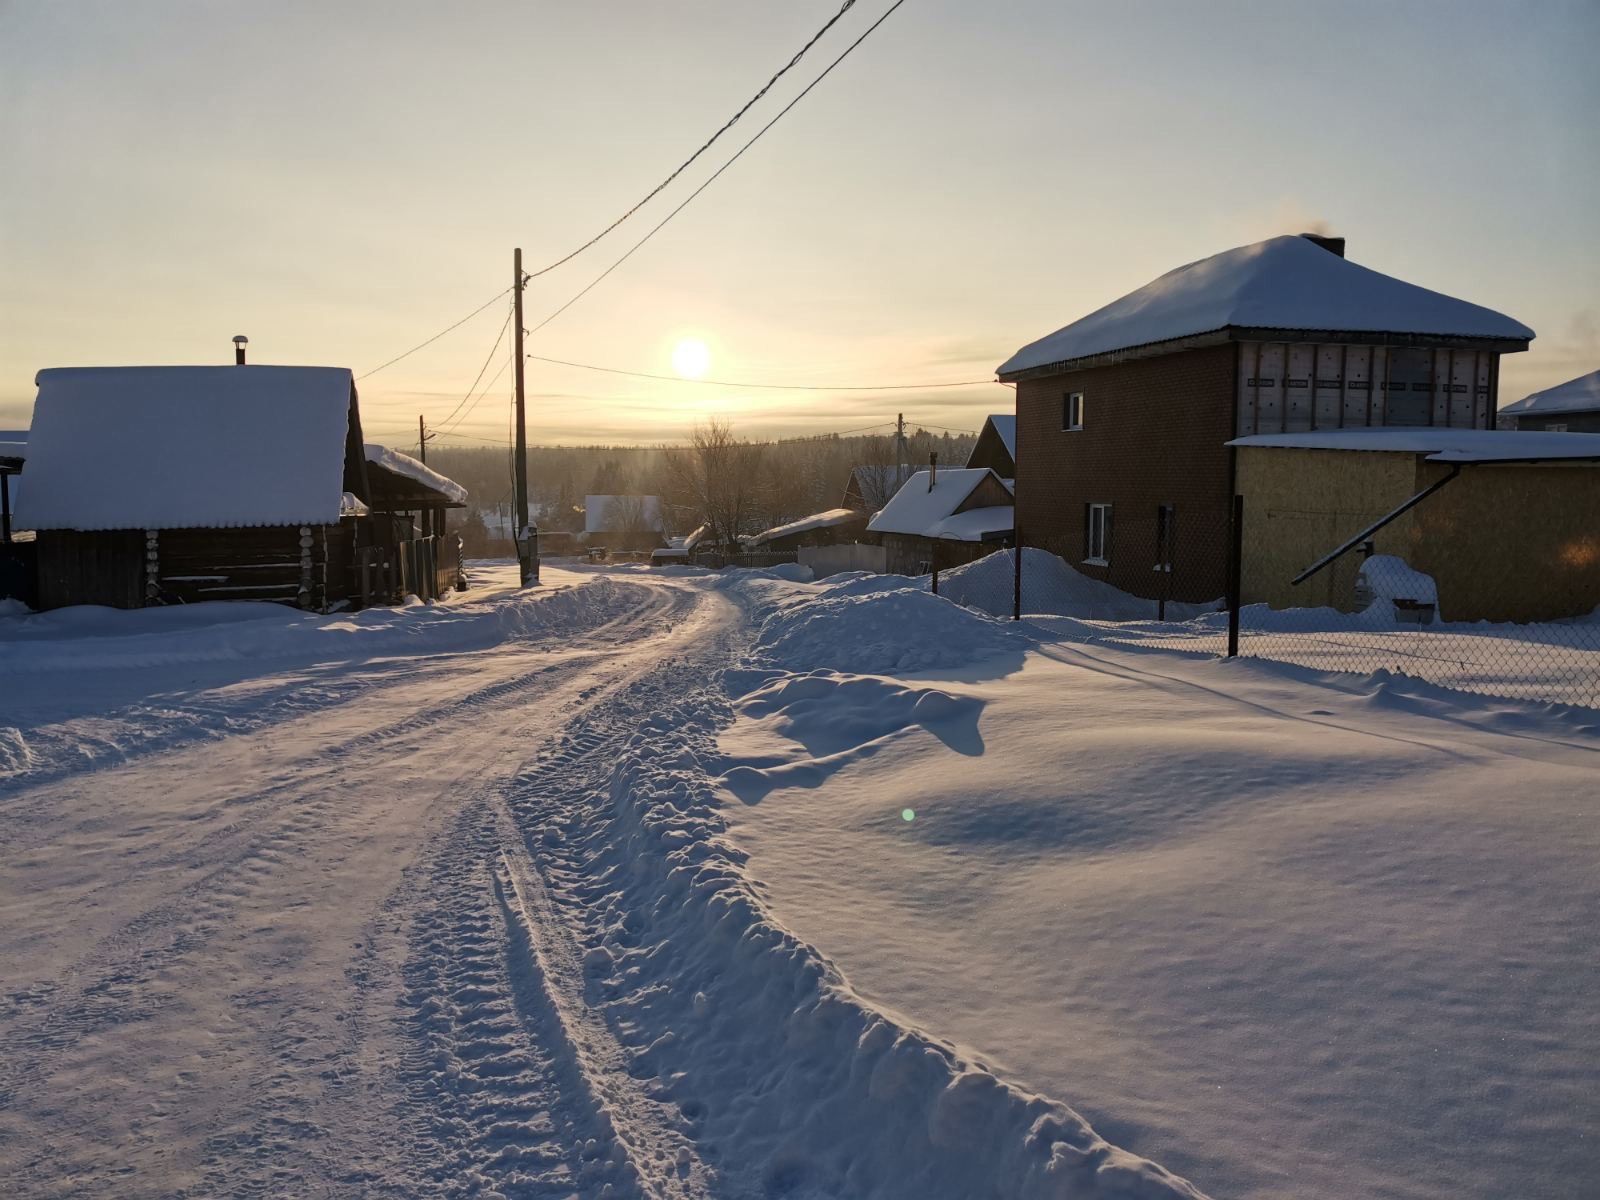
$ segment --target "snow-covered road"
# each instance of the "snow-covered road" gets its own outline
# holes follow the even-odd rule
[[[115,758],[106,768],[64,772],[54,764],[7,786],[0,900],[5,910],[0,1161],[9,1184],[29,1194],[320,1194],[382,1188],[422,1195],[504,1167],[563,1194],[589,1192],[583,1181],[628,1174],[629,1136],[653,1153],[656,1129],[603,1134],[575,1082],[615,1069],[615,1061],[575,1063],[556,1008],[533,1006],[526,910],[537,874],[519,849],[506,799],[536,775],[566,786],[577,758],[600,742],[591,720],[608,699],[671,660],[701,664],[717,658],[737,612],[717,595],[663,584],[601,582],[583,588],[593,603],[545,635],[374,667],[375,680],[308,703],[271,705],[307,668],[164,697],[150,708],[217,709],[242,689],[251,702],[232,706],[245,732]],[[84,717],[32,731],[31,745],[64,744],[83,731]],[[95,728],[144,729],[137,712],[95,715]],[[22,694],[31,676],[7,679]]]
[[[716,735],[731,723],[752,631],[750,598],[736,578],[553,571],[535,594],[517,593],[502,572],[446,604],[320,619],[265,606],[16,617],[0,633],[0,902],[7,916],[0,937],[0,1172],[9,1193],[29,1196],[442,1195],[601,1197],[1134,1197],[1162,1200],[1200,1195],[1181,1180],[1104,1142],[1070,1108],[1010,1087],[979,1062],[861,1002],[826,960],[771,919],[741,850],[725,837]]]

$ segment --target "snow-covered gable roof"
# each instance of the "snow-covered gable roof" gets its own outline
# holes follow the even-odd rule
[[[846,508],[833,508],[766,530],[751,537],[748,544],[752,546],[758,546],[779,538],[816,529],[830,527],[861,519],[864,514],[858,510]]]
[[[1552,414],[1600,411],[1600,369],[1554,387],[1533,393],[1500,409],[1500,413],[1506,415]]]
[[[87,530],[336,524],[340,519],[347,435],[352,409],[352,372],[343,368],[270,366],[192,366],[46,369],[40,372],[26,465],[28,484],[17,520],[30,528]]]
[[[1501,313],[1405,282],[1358,265],[1299,235],[1286,235],[1224,252],[1177,269],[1067,326],[1022,348],[997,369],[1002,378],[1039,367],[1236,328],[1397,334],[1527,341],[1535,336],[1531,329]]]
[[[1238,447],[1271,447],[1424,454],[1431,461],[1464,463],[1501,461],[1600,460],[1600,434],[1560,432],[1553,433],[1447,428],[1365,428],[1256,435],[1239,438],[1227,444]]]
[[[626,496],[604,495],[588,495],[585,499],[585,532],[589,534],[607,532],[632,532],[636,530],[618,528],[613,524],[612,509],[620,502],[639,502],[639,513],[643,520],[639,530],[663,531],[664,527],[660,497],[652,495]],[[626,507],[624,503],[624,509],[618,509],[619,517]]]
[[[442,494],[456,504],[464,503],[468,497],[467,489],[445,476],[433,470],[420,461],[402,453],[380,445],[368,443],[363,446],[366,461]]]
[[[985,535],[1002,532],[1012,527],[1012,509],[1008,506],[990,506],[957,512],[986,478],[1002,483],[989,468],[953,468],[938,470],[930,491],[927,470],[915,472],[883,508],[868,522],[867,529],[872,532],[972,541],[982,540]]]

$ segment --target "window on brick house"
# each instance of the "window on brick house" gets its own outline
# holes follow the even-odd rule
[[[1094,565],[1109,565],[1111,546],[1112,522],[1112,507],[1110,503],[1086,504],[1085,517],[1084,562]]]
[[[1065,394],[1063,398],[1062,427],[1064,431],[1074,431],[1083,429],[1083,412],[1084,398],[1082,392],[1071,392]]]
[[[1544,431],[1557,432],[1568,432],[1568,423],[1546,423],[1544,427]]]

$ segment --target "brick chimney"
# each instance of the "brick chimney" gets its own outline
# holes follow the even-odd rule
[[[1340,258],[1345,258],[1346,238],[1307,232],[1299,235]]]
[[[937,462],[937,452],[930,452],[929,461],[929,471],[928,492],[930,493],[934,490],[936,478]]]

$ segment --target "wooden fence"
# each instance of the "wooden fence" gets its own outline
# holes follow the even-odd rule
[[[363,605],[400,603],[406,595],[415,595],[425,601],[431,601],[460,586],[463,570],[459,538],[428,537],[399,542],[391,546],[364,547],[356,551],[354,570],[358,576],[353,594],[359,596]]]

